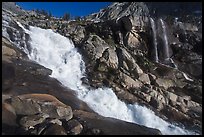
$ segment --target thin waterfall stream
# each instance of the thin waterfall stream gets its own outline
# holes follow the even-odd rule
[[[150,17],[150,21],[152,29],[153,35],[152,34],[153,38],[153,55],[154,61],[158,63],[159,58],[158,60],[158,54],[157,43],[158,45],[157,40],[157,35],[155,22],[152,17],[151,19]]]
[[[163,35],[162,33],[163,38],[162,36],[163,43],[163,47],[164,59],[165,61],[169,61],[169,48],[167,34],[166,30],[166,26],[163,20],[164,19],[159,19],[159,20],[161,24]]]

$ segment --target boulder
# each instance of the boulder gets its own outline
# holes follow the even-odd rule
[[[15,58],[16,55],[16,51],[15,50],[10,48],[6,46],[2,46],[2,55],[10,56],[14,56]]]
[[[74,44],[76,44],[76,45],[81,43],[82,41],[85,37],[85,28],[80,25],[79,26],[76,22],[76,24],[70,25],[69,24],[67,29],[70,31],[66,31],[68,32],[64,35],[67,36],[71,37],[72,41],[73,39]]]
[[[123,47],[121,50],[122,50],[122,56],[124,61],[127,65],[128,68],[126,68],[129,72],[133,72],[133,74],[137,76],[142,73],[143,73],[142,69],[141,69],[134,59],[131,55],[131,54],[127,52],[127,49],[126,51]]]
[[[52,119],[48,122],[50,123],[57,124],[61,126],[62,126],[62,121],[61,121],[58,119]]]
[[[133,31],[131,31],[127,33],[124,39],[124,43],[128,48],[133,49],[138,49],[138,47],[139,47],[141,43],[139,39],[140,39],[140,38],[139,34]]]
[[[128,88],[126,89],[134,88],[138,88],[142,86],[142,83],[139,81],[134,79],[127,75],[123,73],[121,73],[120,76],[122,86]]]
[[[169,79],[157,78],[155,82],[156,86],[158,86],[164,88],[166,90],[169,88],[174,86],[175,85],[173,81]]]
[[[139,77],[138,80],[139,80],[145,84],[150,84],[150,82],[149,75],[144,73],[140,74],[139,73]]]
[[[50,116],[48,114],[44,114],[40,113],[35,115],[30,115],[22,117],[19,122],[21,126],[22,126],[27,130],[31,128],[35,128],[33,127],[38,124],[43,123],[44,120]]]
[[[89,37],[84,43],[83,48],[82,46],[84,53],[85,51],[86,56],[87,54],[88,56],[91,60],[95,60],[100,58],[101,57],[105,50],[109,48],[108,44],[102,39],[99,36],[95,35],[90,35]]]
[[[177,101],[178,96],[176,94],[169,92],[165,91],[167,92],[167,98],[172,101],[174,102],[178,102]]]
[[[25,115],[33,115],[41,112],[41,108],[39,104],[31,99],[21,99],[20,97],[16,96],[17,97],[12,97],[11,100],[11,104],[15,110],[16,114]]]
[[[23,94],[25,95],[21,95],[14,97],[11,98],[11,104],[14,108],[17,114],[26,115],[34,115],[38,113],[41,113],[48,114],[50,118],[53,118],[66,119],[67,121],[73,117],[71,116],[73,116],[71,107],[66,105],[59,101],[56,97],[46,94]]]
[[[163,103],[158,100],[157,98],[153,97],[152,96],[149,102],[149,104],[155,108],[160,111],[163,107]]]
[[[74,135],[78,135],[82,132],[83,128],[83,126],[75,119],[71,119],[73,120],[69,120],[67,123],[68,129],[67,129],[70,133],[68,134]]]
[[[108,51],[109,55],[108,58],[108,62],[107,63],[109,68],[116,69],[118,68],[118,58],[116,53],[114,49],[109,48]]]

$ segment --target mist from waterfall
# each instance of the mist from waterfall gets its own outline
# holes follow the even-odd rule
[[[184,129],[173,124],[167,122],[155,115],[155,113],[146,107],[138,105],[137,103],[133,104],[127,104],[118,99],[118,98],[111,88],[104,87],[96,89],[92,89],[89,87],[82,84],[81,78],[85,77],[85,64],[81,56],[73,44],[71,40],[49,29],[47,30],[36,27],[29,26],[29,30],[24,28],[20,25],[30,36],[31,40],[30,42],[31,46],[31,54],[27,53],[30,59],[37,62],[42,65],[52,70],[52,74],[51,77],[53,77],[60,81],[62,84],[74,90],[77,94],[78,98],[82,100],[88,104],[94,111],[103,116],[107,117],[111,117],[122,120],[142,125],[149,127],[158,129],[164,134],[172,135],[187,134],[195,134],[195,133]]]

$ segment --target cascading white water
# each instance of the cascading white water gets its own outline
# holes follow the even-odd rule
[[[154,112],[143,106],[138,105],[137,103],[133,104],[126,104],[118,99],[114,92],[109,88],[100,88],[91,90],[87,87],[82,84],[81,78],[84,77],[85,67],[84,61],[82,60],[82,56],[78,53],[72,42],[67,38],[59,34],[55,33],[51,30],[47,30],[36,27],[30,26],[30,30],[26,30],[24,27],[25,32],[29,34],[31,38],[31,42],[30,40],[32,50],[28,57],[32,60],[35,61],[44,66],[51,69],[53,71],[51,77],[58,79],[61,83],[70,88],[76,91],[79,98],[87,103],[94,111],[103,116],[107,117],[111,117],[135,123],[149,127],[158,129],[164,134],[194,134],[194,132],[191,132],[169,123],[163,120],[154,114]]]
[[[163,50],[164,56],[164,60],[169,61],[170,56],[169,55],[169,50],[168,41],[166,29],[166,26],[163,20],[164,19],[159,19],[159,21],[160,21],[163,33],[163,38],[162,36],[163,44],[163,48],[164,52]]]
[[[150,17],[150,22],[153,34],[153,44],[154,48],[153,49],[154,57],[153,57],[155,62],[158,62],[158,56],[157,43],[157,36],[156,32],[157,34],[156,29],[155,21],[151,18]]]

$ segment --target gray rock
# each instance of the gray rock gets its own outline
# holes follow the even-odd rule
[[[11,100],[11,104],[15,110],[16,114],[27,115],[33,115],[41,112],[41,108],[39,104],[31,99],[21,99],[20,97],[16,96],[17,97],[12,97]]]
[[[23,15],[25,14],[25,10],[24,12],[20,7],[15,4],[15,2],[2,2],[2,9],[5,9],[13,13]]]
[[[100,58],[106,49],[109,48],[108,44],[102,39],[98,36],[96,35],[90,35],[90,36],[86,42],[84,44],[82,48],[83,48],[83,49],[90,58],[91,60],[95,60]]]
[[[140,73],[138,80],[142,81],[144,84],[150,84],[150,80],[148,74],[142,73],[141,75]]]
[[[62,122],[58,119],[53,119],[48,122],[50,123],[57,124],[61,126],[62,126]]]
[[[49,117],[49,115],[41,113],[39,114],[26,116],[21,118],[19,124],[20,122],[21,127],[22,126],[27,130],[31,128],[34,128],[35,125],[42,123],[45,119]]]
[[[168,93],[167,98],[172,101],[174,102],[178,102],[177,101],[178,96],[175,94],[170,92],[166,92]]]
[[[142,86],[142,83],[140,81],[133,79],[129,76],[123,73],[121,73],[120,79],[122,80],[121,83],[123,86],[124,87],[128,88],[126,89],[133,88],[138,88]]]
[[[125,68],[129,70],[128,71],[133,72],[133,73],[137,78],[138,76],[138,75],[143,73],[142,69],[141,69],[134,59],[131,55],[131,54],[127,52],[127,49],[126,51],[123,47],[121,50],[122,50],[122,56],[124,61],[127,65],[128,68]]]
[[[77,120],[73,119],[71,121],[70,119],[67,123],[69,130],[70,134],[73,135],[78,135],[82,132],[83,128],[83,127]]]
[[[174,86],[175,85],[173,81],[169,79],[167,79],[157,78],[155,82],[156,82],[156,86],[163,87],[161,88],[167,89]]]
[[[72,118],[73,114],[72,113],[72,109],[71,107],[64,104],[58,100],[54,97],[50,95],[46,94],[24,94],[26,95],[22,95],[14,97],[11,98],[11,104],[14,108],[17,114],[26,115],[33,115],[39,113],[47,114],[51,118],[66,119],[67,121]]]
[[[57,106],[57,110],[58,118],[62,119],[66,119],[67,121],[71,119],[73,116],[72,110],[70,106],[66,106],[66,107],[59,106],[58,108]]]
[[[160,111],[163,107],[163,103],[161,102],[157,99],[153,97],[151,97],[150,102],[149,102],[151,106],[152,106]]]
[[[149,11],[146,5],[142,2],[121,2],[123,3],[117,2],[115,2],[109,6],[105,9],[100,10],[100,11],[101,12],[92,14],[85,18],[88,20],[102,21],[116,19],[121,18],[127,16],[135,17],[136,16],[147,16],[149,13]]]
[[[109,55],[108,53],[109,57],[108,55],[108,62],[107,63],[109,68],[116,69],[118,68],[118,58],[116,53],[114,49],[109,48],[108,51]]]

